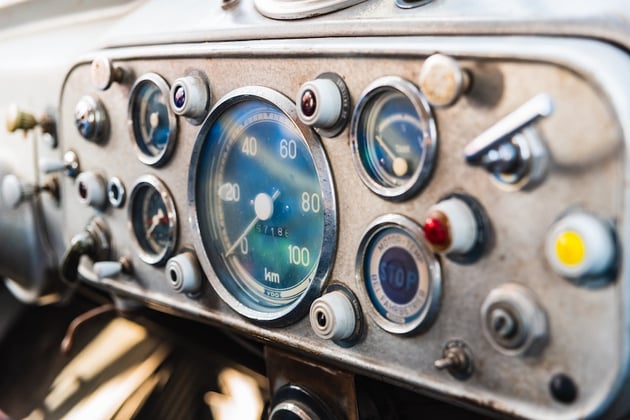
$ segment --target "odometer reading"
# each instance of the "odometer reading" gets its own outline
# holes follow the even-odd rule
[[[194,181],[193,197],[196,219],[201,237],[201,243],[212,267],[220,281],[219,294],[224,287],[231,297],[223,298],[242,314],[257,319],[275,319],[288,313],[314,284],[319,288],[329,270],[334,241],[334,227],[328,223],[334,215],[334,201],[328,168],[319,142],[300,129],[282,108],[263,98],[245,96],[222,101],[213,111],[202,129],[196,144],[190,178]],[[281,103],[289,100],[274,92],[262,89]]]

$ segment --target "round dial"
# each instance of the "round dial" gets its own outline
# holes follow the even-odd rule
[[[175,207],[172,198],[163,183],[153,176],[145,175],[137,180],[130,195],[128,210],[129,223],[138,251],[139,256],[146,262],[152,264],[163,263],[170,255],[175,247],[177,228],[177,223]]]
[[[218,103],[202,127],[194,149],[189,178],[189,201],[191,205],[193,225],[199,230],[198,252],[207,271],[212,270],[217,274],[208,276],[222,298],[240,313],[254,320],[288,322],[305,313],[314,297],[318,295],[331,267],[336,241],[336,209],[330,172],[321,144],[312,132],[297,122],[294,104],[286,97],[270,89],[258,87],[238,89]]]
[[[426,182],[431,173],[435,157],[437,141],[435,124],[429,107],[417,88],[409,82],[397,77],[385,77],[374,82],[365,91],[356,106],[351,125],[351,137],[354,163],[363,182],[374,192],[387,199],[405,199],[418,191]]]
[[[128,124],[140,161],[148,165],[161,165],[171,156],[176,137],[176,119],[168,105],[170,89],[166,81],[158,75],[149,72],[136,81],[131,91],[128,112]]]
[[[380,218],[373,222],[361,242],[356,265],[356,275],[364,293],[365,299],[369,301],[368,310],[377,323],[386,331],[401,334],[424,328],[429,325],[438,310],[441,285],[441,273],[439,264],[422,240],[423,236],[421,227],[405,217],[397,215],[388,215]]]

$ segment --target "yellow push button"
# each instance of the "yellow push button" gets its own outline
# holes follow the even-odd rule
[[[558,259],[561,263],[570,266],[574,266],[583,262],[586,254],[586,248],[582,238],[576,231],[566,231],[561,233],[556,237],[555,248],[555,252]]]

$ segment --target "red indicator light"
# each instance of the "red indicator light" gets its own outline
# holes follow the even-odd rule
[[[451,240],[449,229],[448,219],[446,217],[443,213],[437,211],[430,213],[424,223],[424,231],[427,241],[438,250],[442,250],[446,249],[450,246]]]

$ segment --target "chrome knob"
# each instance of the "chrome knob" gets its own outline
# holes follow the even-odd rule
[[[123,81],[125,74],[124,70],[120,67],[115,67],[109,58],[103,56],[99,56],[92,61],[91,68],[91,76],[93,85],[98,89],[103,91],[106,90],[115,82],[119,83]]]
[[[470,88],[471,82],[471,77],[469,71],[462,68],[454,58],[440,54],[434,54],[426,59],[421,69],[419,76],[419,87],[427,100],[433,107],[447,107],[455,104],[462,95]]]
[[[80,135],[86,140],[94,142],[100,142],[105,138],[108,128],[108,119],[104,108],[97,98],[87,95],[80,99],[75,108],[75,124]]]

